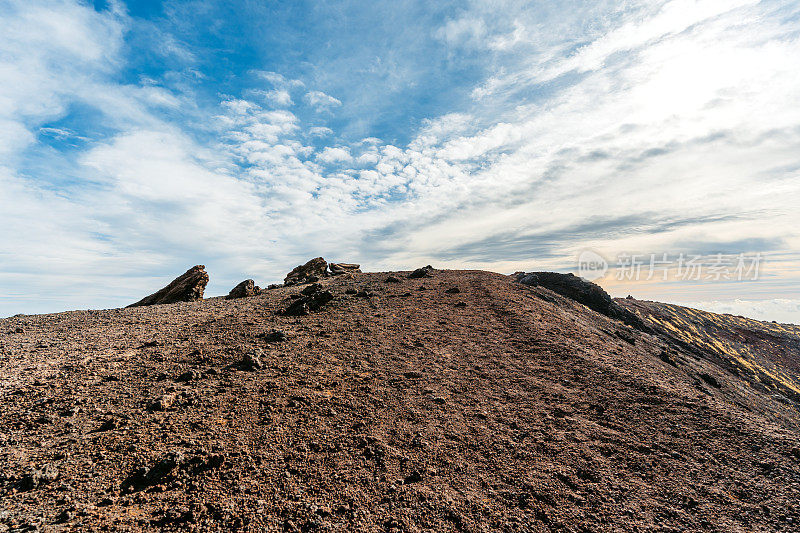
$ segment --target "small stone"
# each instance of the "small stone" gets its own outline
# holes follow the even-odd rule
[[[220,468],[225,462],[225,457],[221,454],[212,454],[207,457],[205,465],[207,469],[211,470]]]
[[[172,406],[173,398],[171,395],[161,395],[163,396],[150,400],[148,403],[147,409],[150,411],[155,411],[159,412],[168,410]]]
[[[197,370],[193,369],[179,375],[176,379],[177,382],[187,382],[196,381],[202,378],[202,373]]]
[[[58,524],[62,524],[71,521],[74,517],[74,512],[69,509],[64,509],[54,518],[54,523]]]
[[[453,287],[448,289],[445,291],[447,294],[456,294],[461,292],[459,288],[457,287]]]
[[[98,427],[97,431],[99,432],[112,430],[117,429],[118,425],[118,421],[114,418],[108,418]]]
[[[423,373],[416,371],[408,371],[403,374],[405,378],[410,379],[418,379],[423,377]]]
[[[288,338],[286,334],[281,330],[273,329],[269,333],[265,333],[263,337],[266,342],[285,342]]]
[[[353,288],[349,288],[345,290],[345,294],[350,295],[355,295],[359,292],[355,289]]]
[[[245,370],[253,371],[254,370],[261,369],[263,365],[260,358],[263,352],[258,349],[252,351],[245,354],[241,362],[240,366]]]
[[[455,304],[456,309],[457,308],[464,308],[468,305],[465,302],[461,301]]]
[[[405,477],[404,482],[405,484],[416,483],[421,482],[423,478],[422,473],[417,470],[415,470]]]
[[[388,276],[384,281],[387,283],[400,283],[401,281],[400,279],[394,276]]]

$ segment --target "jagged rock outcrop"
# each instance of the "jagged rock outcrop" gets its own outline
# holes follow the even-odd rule
[[[205,271],[205,265],[196,265],[167,285],[167,286],[135,303],[128,306],[129,307],[143,306],[181,302],[189,302],[199,300],[203,298],[205,288],[209,280],[209,276]]]
[[[615,302],[607,292],[598,285],[575,275],[571,273],[567,274],[552,272],[518,272],[513,275],[516,280],[522,284],[534,287],[541,286],[578,302],[597,312],[623,322],[642,331],[650,332],[651,328],[647,327],[641,319]]]
[[[330,263],[328,266],[331,272],[333,276],[350,273],[361,273],[360,266],[359,264],[343,263]]]
[[[228,299],[236,299],[254,296],[260,293],[260,288],[255,285],[254,280],[250,279],[247,279],[233,288],[225,298]]]
[[[309,283],[315,282],[327,276],[327,269],[328,265],[324,258],[317,257],[300,266],[296,267],[288,273],[284,280],[284,285],[291,285]]]

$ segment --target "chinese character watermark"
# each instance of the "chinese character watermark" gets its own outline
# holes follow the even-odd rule
[[[673,254],[665,253],[639,254],[620,253],[615,264],[610,264],[601,255],[587,249],[578,256],[578,275],[591,281],[601,278],[611,270],[618,281],[666,281],[670,280],[691,281],[735,281],[758,280],[765,260],[761,253],[747,254],[725,254],[719,253],[711,255]]]

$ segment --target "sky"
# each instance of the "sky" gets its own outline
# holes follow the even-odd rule
[[[361,264],[364,270],[411,269],[429,263],[439,268],[578,272],[580,254],[589,250],[610,266],[597,281],[614,295],[673,302],[763,319],[800,323],[800,4],[793,0],[447,1],[150,1],[0,0],[0,316],[122,306],[156,290],[195,264],[205,264],[211,278],[206,295],[221,295],[246,277],[263,286],[281,280],[288,270],[312,257]],[[758,275],[714,274],[713,265],[738,261],[758,262]],[[632,276],[630,267],[665,255],[666,274]],[[681,258],[694,258],[707,269],[698,278],[681,273]]]

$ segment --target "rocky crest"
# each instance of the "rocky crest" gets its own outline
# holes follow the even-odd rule
[[[193,267],[167,285],[167,286],[135,303],[127,307],[132,307],[195,301],[203,298],[205,288],[209,280],[209,276],[205,271],[205,265],[198,265]]]
[[[302,265],[296,267],[288,273],[284,280],[284,285],[292,285],[310,283],[316,282],[328,275],[327,269],[328,264],[323,257],[317,257]]]

